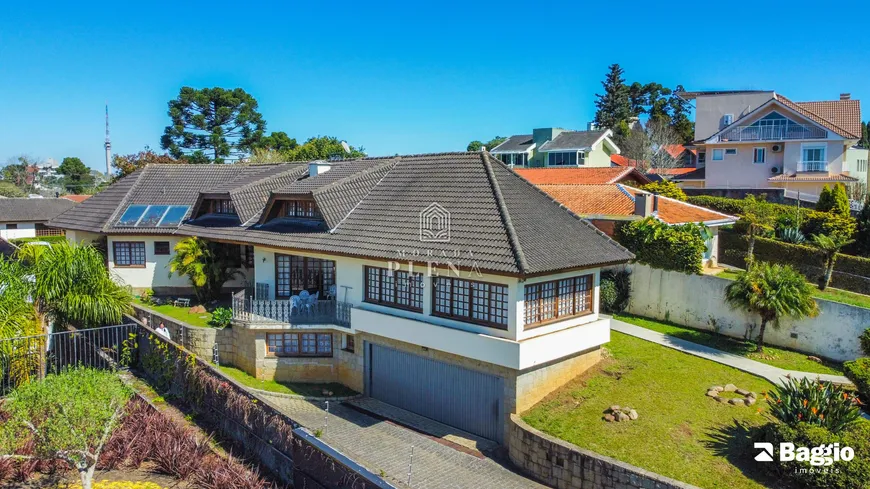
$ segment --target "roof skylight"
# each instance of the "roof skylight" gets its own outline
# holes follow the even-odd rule
[[[118,225],[123,226],[135,226],[141,217],[148,207],[147,205],[130,205],[118,221]]]
[[[174,227],[179,225],[189,209],[189,206],[179,206],[170,206],[160,223],[159,222],[158,227]]]
[[[187,213],[189,206],[183,205],[153,205],[136,204],[130,205],[118,221],[118,226],[133,227],[175,227],[179,225]]]

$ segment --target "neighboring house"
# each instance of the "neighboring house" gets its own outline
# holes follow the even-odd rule
[[[703,188],[705,179],[704,161],[698,159],[697,150],[681,145],[670,145],[664,149],[676,160],[677,167],[671,168],[650,168],[644,176],[653,181],[659,181],[665,179],[675,182],[680,188]],[[615,167],[649,168],[650,162],[630,159],[622,155],[611,155],[611,161]]]
[[[533,184],[537,185],[562,183],[567,184],[604,184],[621,183],[637,187],[645,184],[652,183],[650,179],[635,168],[627,167],[600,167],[598,168],[515,168],[515,172]]]
[[[666,179],[675,183],[681,188],[704,188],[706,177],[706,169],[703,167],[698,168],[692,167],[686,167],[684,168],[656,169],[651,170],[646,175],[650,180],[655,181]]]
[[[707,248],[702,258],[703,266],[714,267],[718,265],[718,227],[735,223],[739,218],[669,198],[656,195],[621,184],[586,185],[568,184],[543,184],[538,187],[574,213],[589,220],[597,227],[608,235],[613,236],[617,225],[622,222],[636,220],[651,216],[669,225],[676,225],[688,223],[697,223],[705,225],[711,231],[706,243]]]
[[[78,203],[84,202],[86,200],[92,196],[90,195],[85,195],[70,194],[62,196],[60,198],[69,200]]]
[[[505,427],[511,413],[522,412],[599,360],[603,343],[609,342],[609,318],[599,317],[598,288],[601,267],[628,262],[633,255],[586,222],[566,210],[486,152],[451,153],[265,166],[205,165],[151,165],[128,176],[51,222],[68,230],[70,239],[81,240],[107,236],[110,268],[114,275],[137,289],[167,284],[165,264],[174,252],[172,244],[190,235],[249,250],[239,268],[246,274],[245,288],[233,295],[233,350],[220,358],[262,379],[341,383],[373,397],[487,438],[507,443]],[[302,296],[315,294],[320,301],[302,303]]]
[[[542,128],[533,130],[533,134],[512,136],[498,146],[490,149],[490,153],[504,163],[512,167],[611,167],[611,155],[619,154],[620,150],[612,139],[613,133],[609,130],[570,131],[559,128]]]
[[[817,194],[824,185],[839,182],[850,184],[858,181],[844,166],[846,151],[859,141],[861,132],[860,102],[850,98],[849,94],[842,94],[839,101],[795,102],[772,91],[709,91],[705,92],[684,92],[678,95],[687,100],[694,100],[696,116],[694,145],[698,153],[696,168],[705,167],[704,188],[783,188]]]
[[[843,166],[843,171],[852,177],[857,178],[860,183],[866,188],[868,180],[868,160],[870,160],[870,150],[857,146],[853,146],[847,150]]]
[[[62,231],[45,225],[48,221],[75,206],[74,202],[64,199],[32,198],[2,198],[0,202],[0,238],[8,240],[41,236],[60,235]]]

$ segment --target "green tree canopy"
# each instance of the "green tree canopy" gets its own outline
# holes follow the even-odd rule
[[[812,287],[800,272],[788,265],[771,264],[766,262],[759,262],[739,274],[735,281],[726,286],[725,300],[733,307],[740,308],[759,315],[761,320],[757,343],[757,352],[763,352],[764,335],[766,326],[771,323],[778,329],[780,319],[784,317],[799,319],[818,315],[818,305],[812,297]]]
[[[228,90],[220,87],[198,89],[183,86],[177,98],[168,102],[171,124],[165,128],[161,141],[161,149],[168,150],[171,156],[178,158],[187,155],[194,155],[193,162],[200,162],[203,154],[214,163],[224,163],[227,158],[242,158],[253,150],[264,136],[266,122],[258,111],[258,103],[252,96],[240,88]]]
[[[263,137],[256,147],[268,150],[272,150],[282,152],[292,150],[299,146],[295,138],[291,138],[284,132],[272,132],[269,136]]]
[[[830,212],[834,214],[846,217],[850,216],[850,206],[848,194],[845,187],[842,183],[837,183],[832,187],[825,185],[819,196],[819,199],[816,205],[816,210],[822,212]]]
[[[596,99],[595,104],[596,108],[595,123],[602,128],[609,128],[615,130],[619,127],[620,123],[628,121],[632,116],[632,111],[629,87],[625,85],[624,70],[617,64],[611,64],[605,79],[602,83],[604,90],[603,94],[595,94]]]
[[[672,181],[668,180],[659,180],[661,181],[654,182],[641,186],[640,189],[660,195],[682,201],[687,201],[687,196],[683,190]]]
[[[870,193],[864,199],[863,206],[857,217],[857,230],[856,241],[859,251],[864,255],[870,255]]]
[[[480,151],[483,146],[489,151],[493,149],[508,139],[506,138],[508,137],[496,136],[486,142],[483,142],[478,140],[472,141],[467,145],[467,151],[474,152]]]
[[[167,153],[159,154],[153,151],[150,147],[146,145],[143,151],[126,155],[114,155],[112,161],[112,167],[116,170],[117,174],[116,178],[121,178],[150,164],[183,164],[188,163],[187,158],[174,158]]]
[[[10,182],[4,181],[0,181],[0,197],[15,198],[26,197],[27,194],[20,188]]]
[[[65,157],[62,161],[57,171],[64,176],[63,180],[63,184],[67,191],[74,194],[81,194],[86,193],[95,186],[95,179],[90,170],[78,157]]]

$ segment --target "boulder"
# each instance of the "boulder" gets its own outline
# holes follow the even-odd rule
[[[188,311],[189,314],[203,314],[207,312],[207,311],[203,305],[198,305],[190,308]]]
[[[617,413],[616,418],[619,422],[631,420],[630,419],[629,415],[626,414],[620,411],[620,412]]]
[[[611,412],[615,413],[620,411],[621,409],[619,405],[611,405],[609,409]]]
[[[616,419],[612,414],[608,414],[604,416],[604,420],[611,423],[617,420]]]
[[[807,356],[806,359],[818,363],[822,363],[822,361],[819,357],[813,356]]]
[[[737,387],[733,384],[728,383],[724,388],[724,391],[727,392],[733,392],[737,390]]]
[[[709,390],[706,392],[706,396],[713,397],[717,397],[719,393],[719,391],[713,390]]]
[[[755,397],[747,396],[745,400],[746,405],[747,405],[751,406],[755,404],[757,400]]]
[[[750,394],[750,392],[746,390],[738,388],[735,392],[739,395],[746,396]]]
[[[712,391],[720,392],[724,390],[725,389],[721,386],[713,386],[708,390],[714,390]]]
[[[728,402],[733,405],[745,405],[745,400],[740,398],[731,398]]]
[[[714,397],[715,400],[722,403],[726,403],[728,402],[728,398],[716,396],[717,397]]]
[[[632,408],[628,414],[628,415],[631,420],[635,420],[638,419],[639,416],[636,410],[633,409]]]

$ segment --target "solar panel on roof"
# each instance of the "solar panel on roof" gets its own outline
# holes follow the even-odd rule
[[[156,227],[169,207],[165,205],[150,205],[135,227]]]
[[[189,209],[189,206],[179,206],[170,206],[169,208],[158,225],[158,227],[174,227],[179,225]]]
[[[118,225],[123,226],[134,226],[139,220],[142,215],[148,207],[147,205],[130,205],[118,221]]]

